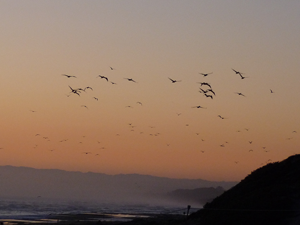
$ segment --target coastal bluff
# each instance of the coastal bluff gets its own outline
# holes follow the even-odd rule
[[[254,171],[239,183],[219,196],[209,203],[208,203],[200,210],[191,215],[187,223],[189,224],[212,225],[236,225],[240,224],[247,225],[293,225],[300,224],[300,154],[290,157],[280,162],[270,163]]]

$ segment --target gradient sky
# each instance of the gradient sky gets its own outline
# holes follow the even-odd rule
[[[90,171],[110,174],[135,173],[176,178],[196,178],[235,181],[242,179],[252,171],[267,163],[282,160],[291,155],[299,153],[300,136],[300,69],[299,65],[300,51],[299,1],[278,1],[200,0],[179,1],[173,0],[82,1],[34,0],[20,1],[0,0],[1,49],[0,54],[0,88],[1,110],[0,165],[26,166],[37,168],[53,168],[74,171]],[[216,94],[212,100],[198,91],[200,86],[199,82],[208,82]],[[83,88],[89,86],[94,89],[78,94],[70,93],[69,85],[73,88]],[[246,78],[242,79],[231,68],[243,73]],[[133,78],[137,83],[129,82],[123,78]],[[73,75],[78,78],[67,78],[61,74]],[[98,77],[98,75],[107,76],[109,82]],[[173,84],[168,78],[182,81]],[[205,77],[199,73],[213,73]],[[206,109],[192,108],[199,105]],[[242,92],[246,97],[235,94]]]

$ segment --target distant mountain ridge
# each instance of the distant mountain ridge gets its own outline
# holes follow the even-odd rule
[[[109,175],[101,173],[97,173],[89,172],[85,173],[81,172],[73,172],[55,169],[37,169],[26,167],[0,166],[0,197],[29,197],[34,198],[38,196],[42,198],[69,199],[76,200],[89,200],[105,202],[132,202],[148,203],[158,199],[154,199],[165,193],[178,189],[193,189],[203,187],[216,187],[220,186],[227,190],[236,184],[236,182],[224,182],[208,181],[200,179],[174,179],[161,177],[157,177],[149,175],[129,174]]]

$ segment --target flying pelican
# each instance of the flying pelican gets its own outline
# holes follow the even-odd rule
[[[100,75],[96,76],[99,77],[103,79],[106,79],[108,83],[108,78],[104,76]]]
[[[197,82],[201,84],[201,86],[205,85],[209,87],[210,88],[212,88],[210,84],[205,82]]]
[[[233,69],[232,69],[236,74],[240,75],[241,79],[248,78],[246,77],[245,77],[241,74],[244,74],[240,72]]]
[[[172,83],[181,82],[181,80],[174,80],[168,77],[169,81],[170,79]]]
[[[62,76],[66,76],[68,78],[73,78],[71,77],[76,78],[76,76],[75,76],[64,74],[62,74]]]
[[[198,106],[194,106],[191,108],[201,108],[206,109],[206,108],[199,105]]]
[[[237,94],[241,96],[244,96],[245,98],[245,95],[239,92],[234,92]]]
[[[198,73],[200,74],[204,76],[204,77],[209,76],[207,75],[214,73],[212,72],[210,73]]]
[[[212,94],[216,95],[214,91],[212,89],[208,89],[207,92],[211,92]]]
[[[244,74],[240,72],[233,69],[232,70],[237,74],[241,75]]]
[[[85,154],[91,154],[91,152],[82,152]]]
[[[209,98],[213,99],[213,96],[211,95],[209,95],[205,93],[204,95],[207,97],[211,97]]]
[[[136,81],[131,78],[123,78],[126,79],[129,81],[136,83]]]
[[[218,115],[219,118],[224,119],[226,119],[220,115]]]
[[[82,90],[85,91],[87,89],[91,89],[93,92],[93,89],[92,88],[88,86],[89,87],[86,87]]]
[[[69,85],[69,89],[70,88],[72,93],[77,94],[79,97],[80,95],[77,89],[72,89]]]

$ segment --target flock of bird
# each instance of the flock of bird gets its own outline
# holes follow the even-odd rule
[[[217,90],[213,89],[213,85],[205,81],[197,82],[199,86],[198,92],[203,95],[203,97],[210,99],[212,101],[215,99],[218,93]],[[88,92],[93,93],[94,89],[90,86],[79,87],[75,87],[71,84],[66,86],[65,91],[69,93],[65,94],[69,97],[74,96],[80,97]],[[95,78],[111,84],[116,85],[117,83],[110,80],[109,76],[97,75]],[[84,149],[81,153],[85,155],[93,155],[98,156],[101,154],[90,149]],[[148,135],[151,136],[156,137],[162,134],[153,128],[156,126],[149,126],[149,128],[156,131],[148,132]],[[242,72],[232,69],[233,73],[240,76],[238,77],[243,80],[250,77],[245,77]],[[99,145],[98,150],[104,150],[108,147],[101,145],[104,143],[100,140],[96,140],[95,144]],[[127,123],[130,132],[136,131],[136,125],[135,125],[128,121]],[[177,80],[170,77],[166,77],[166,80],[168,80],[173,84],[182,82],[182,80]],[[73,75],[65,74],[60,74],[67,79],[78,79],[78,77]],[[123,80],[137,84],[141,84],[132,78],[125,77]],[[208,73],[199,73],[204,79],[208,79],[206,77],[212,76],[213,72]],[[224,148],[230,143],[227,140],[222,143],[218,143],[219,147]],[[50,138],[46,136],[42,136],[41,134],[35,134],[36,137],[42,137],[46,141],[51,142]],[[207,107],[200,105],[195,105],[190,108],[201,109],[207,109]],[[266,153],[270,152],[270,149],[267,149],[266,146],[261,146],[261,149]],[[240,96],[245,97],[247,96],[240,92],[234,92],[232,93]],[[229,119],[221,115],[215,115],[222,120]],[[66,138],[58,141],[61,143],[69,141],[70,140]],[[95,101],[99,102],[99,97],[95,96],[91,96]],[[78,144],[82,144],[85,137],[83,134],[82,140],[78,140]],[[254,148],[249,148],[246,150],[250,153],[255,151]],[[137,100],[136,104],[140,106],[144,105],[142,102]],[[202,153],[206,153],[207,151],[201,148],[198,150]],[[79,106],[88,109],[90,108],[85,104]],[[170,142],[165,141],[167,147],[171,146]],[[252,146],[253,140],[248,141],[249,146]],[[206,140],[202,137],[199,139],[202,143]],[[146,132],[140,130],[139,134],[145,134]],[[130,104],[123,107],[133,108]],[[200,132],[196,132],[196,136],[203,134]],[[177,116],[181,116],[183,114],[176,112]],[[272,95],[274,93],[272,89],[269,90]],[[268,163],[272,161],[271,159],[263,163]],[[246,131],[249,131],[248,127],[243,129]],[[298,132],[294,130],[291,132],[295,134]],[[51,148],[50,150],[52,153],[55,149]],[[115,70],[112,66],[109,70]],[[120,133],[116,133],[116,136],[120,136]],[[35,110],[31,110],[31,112],[36,112]],[[34,148],[38,147],[37,143]],[[238,160],[233,163],[237,164]],[[190,126],[187,123],[186,126]],[[239,129],[237,132],[241,132]]]

